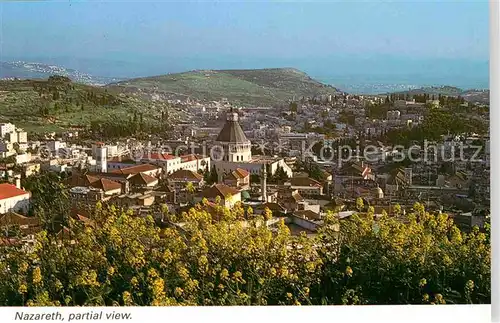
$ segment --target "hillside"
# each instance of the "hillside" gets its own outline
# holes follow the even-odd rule
[[[403,91],[393,93],[395,94],[404,94],[417,95],[426,94],[438,96],[438,95],[453,96],[461,96],[467,101],[480,103],[489,104],[489,90],[464,90],[456,87],[448,86],[436,86],[434,87],[427,87],[409,90],[410,91]]]
[[[151,122],[158,122],[162,111],[166,111],[166,107],[156,102],[154,103],[142,100],[137,97],[127,95],[105,88],[75,83],[68,78],[59,76],[53,76],[47,79],[25,80],[0,80],[0,122],[10,122],[29,131],[39,132],[52,131],[57,131],[74,127],[89,126],[94,122],[105,123],[120,123],[131,119],[134,115],[138,116],[143,115],[144,123]],[[177,112],[168,110],[173,121]]]
[[[107,88],[116,89],[125,88],[130,91],[149,92],[160,92],[172,98],[184,98],[188,97],[204,101],[211,101],[226,98],[232,103],[246,105],[271,105],[302,96],[312,96],[324,94],[333,94],[338,93],[337,89],[314,80],[304,73],[295,69],[287,68],[278,68],[276,69],[232,70],[216,70],[194,71],[135,79],[109,84]]]

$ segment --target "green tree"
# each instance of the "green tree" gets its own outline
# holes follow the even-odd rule
[[[364,203],[362,198],[361,197],[357,197],[359,198],[356,198],[356,208],[360,213],[364,208]]]
[[[402,211],[400,204],[396,204],[394,207],[393,211],[396,216],[400,216]]]
[[[194,202],[194,196],[195,188],[192,182],[187,182],[185,188],[188,195],[188,198],[191,204],[192,203]]]
[[[210,173],[208,177],[208,179],[207,183],[210,184],[217,183],[218,181],[218,174],[216,169],[215,166],[212,166]]]
[[[461,232],[446,214],[430,214],[417,205],[404,223],[393,217],[374,218],[359,213],[341,221],[334,214],[327,214],[315,238],[304,235],[293,236],[282,218],[274,227],[263,226],[264,216],[250,216],[247,225],[242,225],[243,208],[240,202],[230,209],[204,201],[171,219],[183,223],[182,228],[173,225],[159,230],[151,216],[135,217],[132,211],[98,203],[89,215],[90,221],[83,223],[69,218],[67,225],[71,232],[71,239],[62,239],[46,230],[37,234],[32,248],[7,244],[0,245],[0,306],[118,306],[240,305],[417,304],[490,304],[491,249],[489,227],[483,233],[476,227],[469,233]]]

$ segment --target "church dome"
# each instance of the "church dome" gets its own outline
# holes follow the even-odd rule
[[[227,115],[227,119],[224,126],[217,137],[216,141],[220,142],[229,143],[243,143],[248,144],[249,142],[240,125],[238,122],[238,114],[231,111]]]

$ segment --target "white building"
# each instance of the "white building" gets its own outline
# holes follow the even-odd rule
[[[8,123],[1,123],[0,126],[0,135],[2,139],[5,138],[6,134],[15,132],[16,128],[14,124]]]
[[[103,172],[103,173],[107,172],[107,147],[102,143],[98,142],[92,146],[92,153],[93,157],[96,161],[96,171],[99,172]]]
[[[80,149],[73,147],[68,147],[66,148],[61,148],[59,149],[59,153],[60,157],[65,158],[72,159],[76,159],[80,157]]]
[[[62,148],[66,148],[66,144],[67,143],[56,140],[51,141],[47,142],[46,147],[50,152],[51,154],[56,156],[59,154],[59,150]]]
[[[16,157],[16,163],[18,164],[22,164],[27,163],[31,161],[31,154],[27,153],[22,153],[24,154],[17,154]]]
[[[21,212],[25,213],[29,210],[30,204],[31,193],[23,190],[15,185],[8,183],[0,184],[0,214],[4,214],[10,212]]]
[[[141,158],[140,163],[147,164],[151,164],[156,165],[161,167],[166,174],[171,174],[178,170],[184,169],[185,170],[189,170],[197,172],[199,170],[203,171],[210,168],[210,158],[196,155],[191,155],[177,156],[166,153],[147,153]]]
[[[7,133],[5,136],[5,140],[13,144],[18,142],[18,133],[14,131],[14,132]]]
[[[119,152],[118,147],[117,145],[108,145],[106,146],[107,150],[107,157],[110,158],[114,157],[119,156]]]

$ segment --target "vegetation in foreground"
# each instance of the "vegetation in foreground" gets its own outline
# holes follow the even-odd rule
[[[274,229],[259,225],[264,217],[254,217],[245,228],[241,221],[245,212],[240,205],[229,211],[221,206],[209,207],[204,200],[186,213],[174,215],[164,206],[162,212],[166,219],[186,222],[182,230],[174,227],[159,229],[151,216],[144,218],[133,217],[131,212],[97,204],[89,224],[66,220],[73,233],[59,240],[52,232],[45,216],[45,224],[49,229],[38,234],[32,250],[10,245],[0,247],[0,305],[5,306],[37,306],[60,305],[72,306],[183,305],[292,305],[363,304],[448,304],[490,303],[490,233],[475,229],[469,234],[461,232],[445,214],[433,215],[425,211],[422,205],[416,203],[406,222],[387,216],[375,221],[370,211],[339,222],[333,215],[328,216],[318,236],[314,238],[292,236],[282,220]]]

